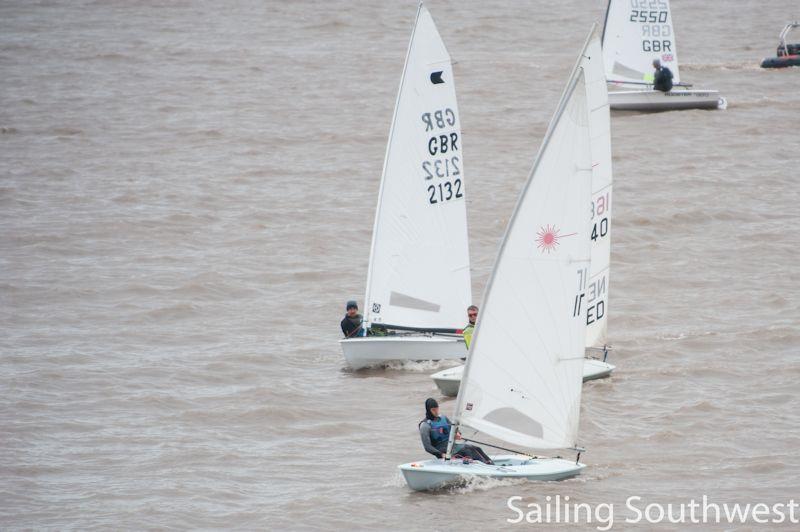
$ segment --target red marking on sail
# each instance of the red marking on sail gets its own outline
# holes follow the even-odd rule
[[[575,235],[576,233],[561,235],[560,230],[553,226],[547,225],[539,229],[536,240],[537,248],[543,253],[549,253],[555,250],[559,244],[559,240],[562,238]]]

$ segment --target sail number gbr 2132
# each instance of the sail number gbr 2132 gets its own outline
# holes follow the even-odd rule
[[[454,111],[450,107],[432,112],[426,112],[421,115],[421,121],[424,126],[427,138],[426,157],[421,166],[429,204],[443,203],[463,197],[463,191],[460,152],[460,140],[457,131],[453,131],[456,126],[457,119]]]

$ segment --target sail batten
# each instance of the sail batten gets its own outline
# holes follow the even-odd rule
[[[393,324],[409,329],[455,329],[462,325],[465,307],[472,303],[465,199],[466,189],[462,151],[461,129],[450,57],[428,10],[420,3],[409,45],[389,136],[374,224],[365,300],[365,321],[369,324]]]
[[[454,419],[460,426],[520,446],[537,449],[567,448],[576,445],[584,349],[586,338],[586,294],[592,257],[588,209],[592,194],[594,169],[591,142],[591,112],[603,106],[603,99],[592,94],[598,90],[605,91],[605,84],[597,85],[588,65],[596,66],[602,76],[602,54],[594,52],[594,45],[599,50],[599,40],[593,32],[583,48],[548,129],[530,174],[511,217],[488,284],[481,314],[473,337],[458,396]]]

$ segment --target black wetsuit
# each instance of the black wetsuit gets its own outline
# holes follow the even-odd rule
[[[363,318],[361,314],[357,314],[355,317],[351,318],[349,316],[345,316],[341,323],[341,328],[346,338],[352,338],[362,336],[363,332],[362,326]]]
[[[669,68],[663,66],[657,70],[654,76],[654,89],[659,91],[666,92],[670,91],[673,87],[673,75]]]

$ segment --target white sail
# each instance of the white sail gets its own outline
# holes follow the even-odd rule
[[[590,275],[586,293],[587,347],[602,347],[607,343],[609,276],[610,257],[612,197],[612,165],[610,115],[606,80],[602,61],[587,61],[584,71],[587,88],[592,161],[592,190],[590,238],[592,242]],[[592,58],[603,57],[599,39],[592,39],[586,50],[586,55]]]
[[[680,80],[676,44],[673,28],[669,0],[609,0],[606,17],[602,46],[605,57],[605,71],[609,81],[648,83],[652,83],[654,71],[652,64],[654,59],[659,58],[662,64],[670,69],[674,75],[673,82],[677,84]]]
[[[471,293],[461,131],[451,60],[428,10],[420,4],[410,43],[395,109],[384,165],[374,228],[365,301],[365,322],[421,329],[456,329],[462,325],[466,308],[471,302]]]
[[[579,416],[586,324],[585,293],[589,277],[590,257],[589,218],[586,211],[591,199],[592,171],[588,101],[596,101],[596,97],[587,98],[586,61],[602,61],[601,56],[587,56],[587,40],[542,145],[530,176],[522,192],[510,221],[490,279],[460,387],[454,419],[461,426],[513,444],[536,449],[566,448],[576,444]],[[598,90],[596,82],[587,89]]]

